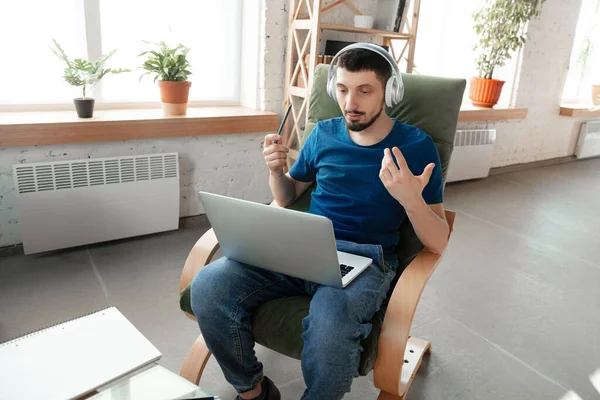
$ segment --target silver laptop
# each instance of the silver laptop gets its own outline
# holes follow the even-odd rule
[[[343,252],[337,252],[332,222],[327,218],[315,215],[204,192],[199,192],[200,199],[223,252],[224,256],[239,262],[325,285],[344,288],[372,263],[372,259]]]

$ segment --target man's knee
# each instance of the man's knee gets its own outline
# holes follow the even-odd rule
[[[225,276],[229,273],[226,259],[220,259],[202,268],[195,276],[192,281],[191,288],[191,305],[193,313],[199,321],[209,315],[213,315],[226,300],[228,291],[226,286],[232,281]]]

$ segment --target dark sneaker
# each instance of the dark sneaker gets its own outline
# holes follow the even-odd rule
[[[279,391],[275,384],[267,377],[265,376],[263,381],[260,395],[259,395],[252,400],[281,400],[281,396]],[[235,400],[244,400],[238,395]]]

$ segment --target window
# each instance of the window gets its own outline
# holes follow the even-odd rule
[[[589,104],[592,102],[591,93],[591,86],[595,84],[600,84],[600,0],[583,0],[577,25],[571,57],[568,76],[565,85],[563,100],[567,102],[576,103],[585,103]]]
[[[483,2],[482,0],[464,0],[457,2],[442,0],[421,1],[415,56],[415,65],[414,72],[419,74],[459,78],[465,78],[469,83],[471,76],[478,76],[475,63],[476,55],[472,48],[478,38],[473,29],[473,14]],[[514,54],[511,59],[507,60],[506,65],[495,70],[492,78],[506,81],[499,102],[501,104],[511,104],[512,88],[518,64],[519,54]],[[468,87],[465,93],[464,102],[468,102]]]
[[[162,40],[171,46],[181,43],[190,48],[191,79],[190,101],[225,102],[238,102],[240,94],[242,0],[171,0],[168,4],[161,0],[130,0],[126,1],[108,0],[21,0],[0,2],[0,38],[5,56],[0,64],[0,104],[68,104],[75,97],[81,97],[80,88],[69,86],[62,78],[64,65],[51,51],[52,38],[56,38],[70,57],[95,59],[100,55],[118,49],[106,66],[113,68],[129,68],[132,72],[116,75],[107,75],[92,91],[91,96],[103,103],[140,102],[158,102],[159,91],[151,76],[145,76],[140,82],[142,58],[139,53],[150,48],[144,41],[156,42]]]
[[[171,0],[167,7],[165,1],[131,0],[100,0],[100,15],[103,51],[107,52],[114,48],[118,49],[112,59],[115,66],[135,70],[143,59],[136,56],[149,47],[142,40],[157,42],[163,40],[171,46],[180,42],[190,48],[189,59],[192,68],[190,96],[190,100],[237,101],[239,96],[239,85],[241,25],[241,0],[210,1],[206,0]],[[102,82],[102,98],[112,102],[129,101],[146,101],[158,97],[158,90],[151,77],[147,76],[138,83],[141,71],[135,71],[129,74],[115,75]]]
[[[0,2],[0,40],[2,51],[0,66],[0,104],[48,103],[67,102],[80,94],[77,90],[62,80],[63,66],[50,49],[51,38],[57,38],[66,49],[72,54],[85,55],[84,27],[77,22],[82,21],[83,10],[78,8],[78,0],[56,0],[50,1],[28,0]]]

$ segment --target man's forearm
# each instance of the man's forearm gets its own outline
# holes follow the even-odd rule
[[[447,222],[438,215],[423,201],[411,208],[406,208],[407,215],[413,226],[418,237],[425,247],[434,253],[441,254],[448,244],[449,228]]]
[[[275,200],[281,207],[285,207],[293,203],[296,199],[296,192],[295,187],[292,181],[288,178],[286,174],[278,175],[271,173],[269,179],[269,184],[270,188]]]

